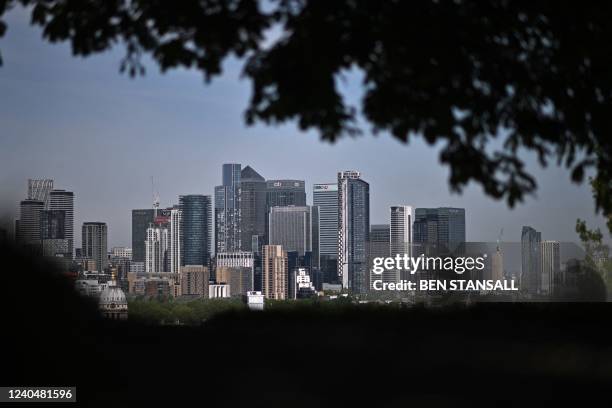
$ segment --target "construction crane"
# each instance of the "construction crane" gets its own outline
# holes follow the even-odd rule
[[[497,249],[499,252],[500,248],[500,243],[503,236],[503,227],[502,227],[498,236],[497,241]]]
[[[154,213],[154,219],[156,219],[160,202],[159,192],[155,190],[154,178],[155,177],[151,176],[152,194],[153,205]]]

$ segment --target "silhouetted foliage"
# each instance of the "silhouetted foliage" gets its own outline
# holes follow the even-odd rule
[[[554,160],[570,169],[572,181],[581,182],[587,169],[596,169],[596,207],[606,215],[612,213],[612,129],[610,115],[612,111],[612,24],[612,4],[605,2],[510,1],[506,0],[406,1],[347,0],[333,1],[281,0],[262,2],[255,0],[196,0],[176,2],[133,0],[0,0],[0,15],[17,3],[31,8],[32,24],[42,26],[44,38],[51,42],[69,41],[75,55],[86,56],[122,43],[127,52],[120,69],[134,75],[145,72],[140,57],[149,53],[163,70],[179,66],[200,69],[207,81],[221,73],[221,64],[230,54],[244,58],[244,75],[252,81],[252,96],[246,111],[246,122],[278,123],[296,119],[301,129],[317,129],[325,140],[333,141],[345,134],[358,134],[356,119],[360,110],[374,131],[387,131],[403,142],[421,136],[430,144],[441,142],[440,161],[450,166],[450,185],[458,192],[471,180],[481,184],[488,195],[505,200],[511,206],[536,189],[535,179],[525,170],[520,151],[535,151],[542,166]],[[342,74],[352,69],[362,71],[364,95],[360,109],[346,104],[336,85]],[[278,25],[280,34],[267,43],[264,39],[268,29]],[[0,22],[0,36],[6,28]]]
[[[600,274],[606,285],[612,288],[612,259],[610,259],[610,247],[603,242],[603,235],[599,228],[592,230],[588,229],[585,221],[578,219],[576,225],[576,231],[578,234],[585,251],[585,264],[591,269]]]
[[[567,264],[563,281],[556,287],[555,292],[552,297],[552,301],[581,302],[606,302],[608,293],[602,273],[599,272],[586,262],[574,260],[570,260]]]

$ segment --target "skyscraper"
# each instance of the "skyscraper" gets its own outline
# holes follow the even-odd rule
[[[170,221],[170,236],[169,249],[170,253],[169,258],[169,272],[174,273],[179,273],[181,269],[181,247],[182,249],[181,235],[182,211],[176,208],[171,210]]]
[[[59,210],[42,210],[40,213],[40,223],[41,239],[65,239],[65,211]]]
[[[41,200],[28,199],[20,202],[19,238],[20,241],[25,244],[31,246],[40,246],[41,240],[40,220],[41,216],[41,211],[43,211],[45,207],[45,202]]]
[[[461,208],[442,207],[438,208],[417,208],[414,215],[413,234],[413,239],[415,243],[426,244],[440,253],[456,251],[460,246],[466,242],[465,213],[465,209]]]
[[[503,253],[501,250],[499,243],[494,254],[493,253],[491,272],[491,280],[500,280],[504,278],[504,272]]]
[[[398,254],[412,256],[412,206],[390,206],[390,254],[393,258]]]
[[[318,207],[302,206],[287,206],[283,207],[271,207],[269,215],[269,245],[281,245],[286,252],[295,251],[300,256],[304,256],[309,252],[312,262],[312,266],[318,267],[319,249],[319,220]]]
[[[241,171],[240,190],[240,240],[241,250],[257,253],[260,251],[265,236],[266,202],[266,181],[262,176],[249,166],[247,166]]]
[[[155,210],[152,208],[148,209],[132,209],[132,249],[133,253],[132,262],[137,263],[143,263],[144,268],[145,256],[145,242],[147,238],[147,230],[151,223],[162,221],[169,221],[171,216],[171,212],[173,208],[157,209],[157,221],[155,218]]]
[[[540,243],[540,268],[541,272],[540,293],[549,295],[554,293],[557,286],[561,283],[560,268],[560,243],[557,241],[544,241]]]
[[[181,229],[182,265],[199,265],[208,266],[210,259],[212,248],[212,205],[210,196],[202,195],[183,195],[179,197],[179,208],[182,212],[182,220]]]
[[[150,273],[155,273],[168,272],[169,268],[169,250],[170,232],[167,224],[154,224],[152,223],[147,230],[147,237],[145,243],[145,272]]]
[[[65,237],[65,221],[66,213],[62,210],[42,210],[40,213],[40,231],[42,247],[42,252],[44,256],[60,257],[65,258],[71,258],[69,251],[68,241]]]
[[[269,244],[269,215],[272,207],[281,206],[306,206],[306,201],[305,182],[302,180],[295,180],[286,179],[282,180],[266,180],[266,191],[265,234],[266,232],[265,242]]]
[[[367,245],[369,241],[370,223],[370,209],[369,184],[361,179],[361,174],[355,171],[338,172],[338,201],[339,205],[338,220],[338,274],[342,277],[342,286],[356,293],[365,293],[369,286],[369,282],[367,251]]]
[[[288,265],[287,254],[280,245],[264,245],[262,250],[263,254],[263,280],[262,291],[266,299],[283,300],[287,298],[288,292]]]
[[[395,282],[399,281],[399,271],[392,269],[387,269],[381,274],[375,274],[372,272],[373,268],[373,258],[389,257],[391,252],[390,247],[391,234],[390,232],[390,224],[373,224],[370,228],[370,236],[368,252],[369,259],[368,268],[370,272],[370,289],[373,289],[372,286],[375,280],[381,280],[384,282]]]
[[[241,174],[241,164],[235,164],[223,164],[222,169],[222,185],[215,187],[215,252],[230,252],[240,250],[240,204],[239,197]]]
[[[49,194],[53,187],[54,181],[51,179],[28,179],[28,187],[27,200],[35,200],[44,202],[46,210],[48,208],[49,200]]]
[[[132,258],[133,262],[145,262],[145,242],[147,238],[147,229],[152,222],[153,224],[154,214],[154,210],[152,209],[133,209],[132,212]]]
[[[319,207],[320,223],[320,255],[338,256],[338,184],[333,184],[314,184],[313,189],[313,206]]]
[[[521,255],[522,259],[521,280],[521,289],[528,294],[537,294],[540,287],[541,274],[540,253],[541,233],[529,226],[523,226],[521,236]]]
[[[319,207],[319,231],[320,265],[325,277],[324,280],[328,282],[336,281],[338,268],[337,266],[338,248],[338,186],[336,183],[313,184],[313,206]]]
[[[268,180],[266,183],[266,202],[268,210],[273,207],[278,206],[306,206],[306,201],[305,182],[302,180]]]
[[[56,189],[49,192],[48,198],[49,202],[48,206],[49,210],[63,211],[65,213],[64,222],[64,237],[67,241],[69,258],[73,258],[74,242],[74,193],[70,191]]]
[[[100,222],[84,222],[82,226],[82,253],[84,257],[94,260],[99,272],[103,272],[108,265],[107,250],[107,240],[108,232],[106,223]]]

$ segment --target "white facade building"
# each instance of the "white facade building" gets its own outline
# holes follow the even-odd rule
[[[224,252],[216,254],[216,263],[217,267],[240,267],[253,268],[254,264],[254,257],[252,252],[238,251],[234,252]]]
[[[179,209],[172,209],[170,217],[170,241],[169,245],[170,249],[170,268],[169,272],[176,273],[180,273],[181,263],[181,231],[180,227],[182,219],[182,211]]]
[[[210,284],[209,287],[209,298],[213,299],[214,298],[229,298],[230,296],[230,285],[228,284]]]
[[[132,248],[126,247],[113,247],[111,250],[111,256],[117,258],[130,259],[131,261],[132,257]]]
[[[249,291],[246,296],[247,305],[250,310],[264,311],[264,296],[261,291]]]
[[[167,272],[166,263],[168,253],[169,241],[169,231],[165,226],[151,225],[147,230],[145,245],[145,273],[154,273]]]
[[[412,252],[411,249],[413,236],[412,232],[413,214],[412,206],[399,205],[390,207],[390,256],[394,257],[398,254],[412,256]]]

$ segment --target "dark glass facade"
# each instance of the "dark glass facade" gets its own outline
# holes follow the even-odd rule
[[[65,230],[65,224],[66,212],[62,210],[43,210],[40,214],[41,240],[52,239],[66,239]]]
[[[339,251],[338,266],[344,288],[348,288],[355,293],[364,293],[368,290],[369,282],[367,246],[370,240],[370,207],[369,184],[360,178],[358,172],[339,173],[338,185],[339,193],[339,216],[338,220],[339,238]]]
[[[260,253],[266,233],[266,181],[262,176],[249,166],[247,166],[241,171],[240,192],[240,226],[241,250],[256,253]]]
[[[184,195],[179,197],[179,207],[182,211],[181,234],[181,255],[182,265],[199,265],[208,266],[210,261],[212,245],[212,201],[210,196],[202,195]]]
[[[536,294],[540,288],[540,281],[541,269],[540,265],[541,259],[540,247],[541,239],[541,233],[529,226],[523,226],[521,234],[521,259],[522,257],[520,284],[521,288],[525,293]]]
[[[224,252],[232,252],[240,249],[240,219],[239,190],[241,175],[241,164],[235,164],[223,164],[222,169],[222,185],[215,187],[215,249],[217,253]]]
[[[449,252],[455,252],[460,246],[466,242],[465,213],[465,209],[461,208],[442,207],[440,208],[416,208],[413,231],[414,235],[414,242],[421,245],[420,248],[427,246],[430,248],[435,248],[435,251],[440,253]]]
[[[154,209],[132,209],[132,262],[145,262],[145,252],[146,230],[153,221],[154,215]]]

